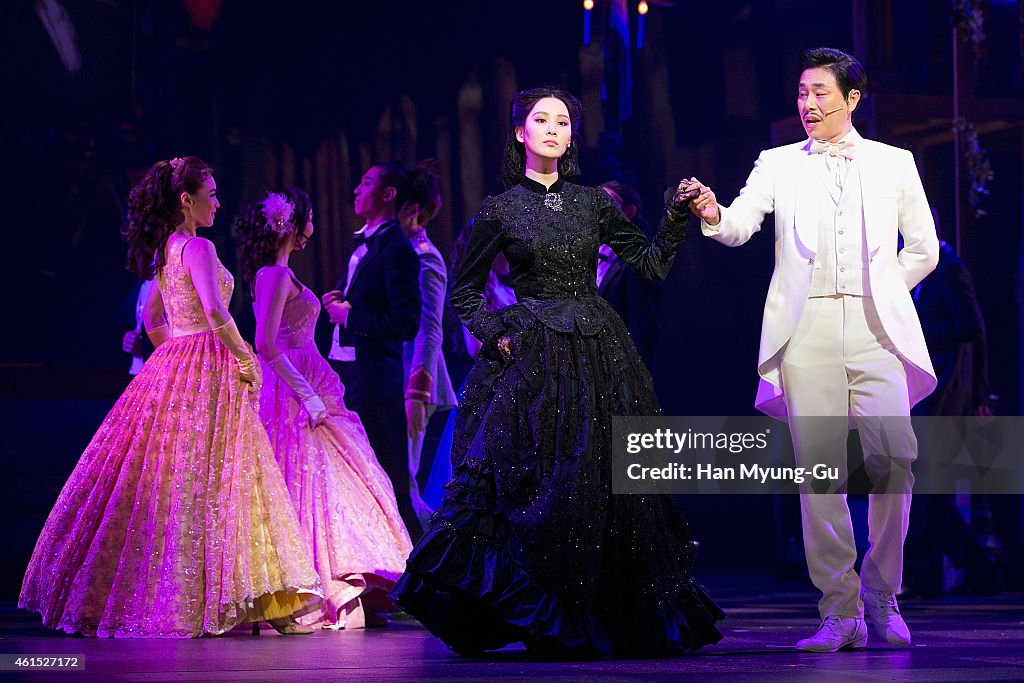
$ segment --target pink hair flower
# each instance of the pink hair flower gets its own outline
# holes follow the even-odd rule
[[[294,210],[294,205],[289,201],[285,195],[271,192],[262,203],[263,211],[266,218],[268,228],[272,231],[281,234],[288,233]]]

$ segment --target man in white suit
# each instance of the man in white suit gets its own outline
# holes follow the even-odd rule
[[[820,48],[804,52],[796,106],[809,140],[761,152],[744,188],[731,206],[719,206],[713,192],[703,184],[690,209],[702,219],[702,233],[728,246],[740,246],[759,230],[765,215],[775,213],[775,267],[766,300],[758,364],[761,380],[755,405],[767,414],[789,420],[798,466],[810,466],[820,462],[846,470],[847,415],[856,420],[874,493],[869,496],[869,548],[858,576],[854,569],[857,554],[845,493],[812,493],[809,484],[800,491],[803,534],[810,578],[823,595],[818,605],[822,622],[816,634],[797,643],[798,649],[821,653],[866,646],[866,616],[887,643],[906,646],[912,639],[894,598],[901,584],[903,544],[907,530],[913,477],[909,470],[918,448],[909,420],[910,407],[933,390],[936,381],[910,292],[937,265],[938,245],[934,224],[913,157],[908,151],[864,139],[852,126],[852,117],[866,88],[866,74],[857,59],[836,49]],[[905,244],[897,253],[898,233]]]

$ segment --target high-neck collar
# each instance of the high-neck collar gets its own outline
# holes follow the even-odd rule
[[[560,176],[549,188],[541,183],[524,175],[519,185],[532,192],[539,194],[556,193],[561,191],[565,181]]]

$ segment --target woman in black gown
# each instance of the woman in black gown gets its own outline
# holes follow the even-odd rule
[[[503,171],[507,192],[485,199],[474,226],[463,267],[450,296],[464,323],[483,344],[461,397],[452,452],[453,477],[429,530],[416,546],[391,597],[459,654],[475,654],[521,641],[539,657],[634,657],[675,655],[721,639],[713,623],[724,616],[692,578],[694,550],[687,525],[666,496],[611,495],[612,416],[660,414],[652,383],[619,316],[598,296],[595,281],[598,246],[604,243],[647,277],[664,279],[685,233],[689,197],[682,187],[672,196],[653,244],[615,207],[602,190],[566,183],[564,176],[578,176],[578,128],[582,107],[574,97],[556,89],[542,88],[516,94]],[[492,260],[501,251],[508,260],[518,303],[492,313],[485,307],[483,292]]]

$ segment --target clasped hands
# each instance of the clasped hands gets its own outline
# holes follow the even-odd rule
[[[347,326],[347,319],[352,305],[345,299],[345,295],[340,290],[332,290],[325,293],[321,299],[322,303],[331,323],[339,325],[343,328]]]
[[[694,215],[710,225],[717,225],[721,219],[721,214],[714,192],[694,177],[680,181],[673,195],[666,208],[670,215],[674,214],[677,216],[687,209]]]

